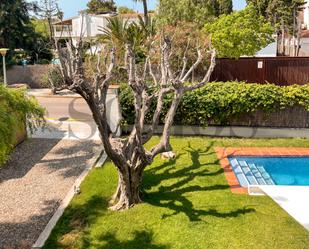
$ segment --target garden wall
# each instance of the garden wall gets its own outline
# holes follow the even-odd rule
[[[8,83],[9,85],[19,83],[27,84],[31,88],[44,88],[49,87],[44,84],[44,83],[43,79],[46,74],[51,66],[49,65],[29,65],[25,66],[14,66],[7,70],[7,77]]]

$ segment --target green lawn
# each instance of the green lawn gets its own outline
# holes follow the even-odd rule
[[[270,249],[309,249],[309,233],[268,197],[256,197],[231,193],[223,172],[213,149],[216,146],[282,146],[309,147],[309,141],[299,139],[261,140],[193,138],[175,138],[171,140],[178,158],[174,161],[164,161],[159,158],[146,170],[143,183],[144,203],[124,212],[112,212],[107,209],[109,199],[116,187],[117,181],[116,172],[111,162],[106,163],[102,169],[93,169],[82,185],[82,193],[74,199],[52,233],[44,248],[53,249],[57,248],[130,249],[188,249],[203,249],[207,248],[216,249],[242,249],[246,248],[255,249],[265,248]],[[155,138],[150,143],[155,143],[159,138]]]

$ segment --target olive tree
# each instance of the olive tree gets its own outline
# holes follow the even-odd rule
[[[177,108],[184,94],[189,91],[193,91],[205,85],[209,80],[215,65],[216,51],[210,47],[207,51],[198,46],[196,48],[196,61],[189,66],[186,56],[188,48],[184,49],[181,69],[177,71],[173,69],[170,62],[173,51],[173,41],[163,32],[155,32],[148,24],[144,25],[119,21],[114,21],[115,31],[107,28],[105,32],[112,42],[108,45],[103,45],[101,52],[97,55],[96,72],[90,77],[86,76],[84,59],[85,55],[83,38],[82,37],[74,48],[69,41],[66,48],[57,46],[61,64],[61,69],[64,85],[63,87],[80,94],[88,104],[98,128],[105,151],[117,169],[119,178],[117,189],[113,197],[113,210],[123,210],[141,202],[140,187],[145,168],[153,162],[154,158],[161,153],[173,150],[170,143],[171,129]],[[106,99],[109,86],[113,79],[115,70],[119,64],[123,65],[127,76],[127,82],[133,91],[135,107],[135,122],[131,133],[125,138],[119,138],[114,136],[107,121],[106,114],[107,110]],[[153,136],[159,122],[166,94],[174,95],[167,114],[166,113],[164,126],[160,142],[150,149],[146,149],[145,145]],[[188,83],[189,77],[198,66],[208,60],[208,68],[200,82]],[[145,119],[151,104],[156,103],[156,108],[150,125],[146,126]],[[121,43],[124,51],[123,62],[116,60],[117,49]],[[119,43],[118,46],[114,46],[117,39]]]

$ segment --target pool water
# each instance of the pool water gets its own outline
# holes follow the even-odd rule
[[[309,186],[309,157],[230,157],[229,160],[234,172],[242,186],[255,185],[281,185],[304,186]]]

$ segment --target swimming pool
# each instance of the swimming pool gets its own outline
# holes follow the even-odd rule
[[[247,187],[250,185],[279,185],[302,186],[309,186],[309,157],[250,157],[236,156],[234,157],[229,157],[229,161],[236,176],[239,182],[242,187]]]

